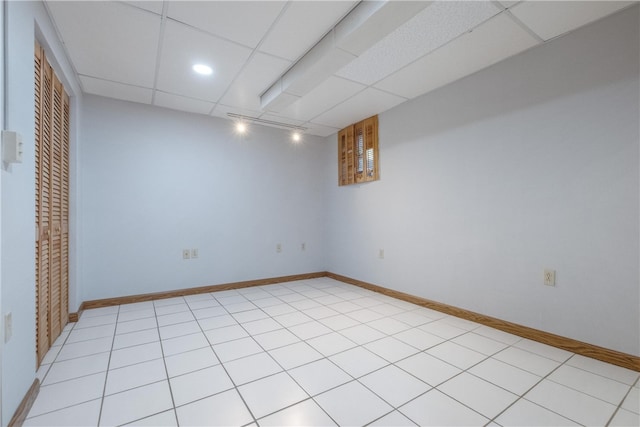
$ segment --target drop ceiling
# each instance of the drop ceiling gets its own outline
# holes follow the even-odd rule
[[[394,27],[378,38],[370,40],[366,50],[321,78],[302,96],[289,99],[287,105],[275,111],[261,108],[261,95],[275,83],[344,18],[361,6],[355,1],[46,1],[46,5],[85,93],[223,118],[232,113],[303,127],[309,135],[328,136],[351,123],[384,111],[615,12],[637,2],[599,1],[426,1],[422,9],[408,18],[394,20]],[[214,69],[213,76],[200,76],[191,71],[194,63],[206,63]]]

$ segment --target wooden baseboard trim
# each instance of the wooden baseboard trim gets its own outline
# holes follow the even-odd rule
[[[71,322],[77,322],[80,316],[80,310],[79,312],[69,313],[68,317],[68,321]]]
[[[262,279],[260,279],[222,284],[168,291],[153,293],[103,299],[86,301],[81,304],[79,311],[80,315],[84,310],[118,305],[162,299],[227,290],[231,290],[294,281],[323,277],[327,276],[327,272],[316,272],[314,273],[301,274]]]
[[[29,389],[16,410],[7,427],[21,427],[23,424],[39,392],[40,386],[40,380],[36,378]]]
[[[588,357],[640,372],[640,357],[597,346],[517,324],[441,303],[386,288],[344,276],[328,272],[327,277],[351,284],[401,300],[478,323],[516,335]]]

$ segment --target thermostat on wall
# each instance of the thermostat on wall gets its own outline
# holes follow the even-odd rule
[[[9,163],[22,163],[23,152],[23,148],[22,137],[18,132],[2,130],[2,158],[4,162]]]

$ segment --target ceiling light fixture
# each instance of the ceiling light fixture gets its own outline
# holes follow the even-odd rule
[[[213,69],[211,67],[204,64],[194,64],[192,68],[196,73],[207,76],[212,74],[213,73]]]
[[[245,123],[241,121],[238,121],[235,126],[236,133],[240,134],[241,135],[245,134],[247,131],[247,127]]]
[[[300,134],[308,129],[307,127],[286,123],[249,116],[232,113],[225,114],[230,118],[231,118],[239,122],[246,123],[248,122],[260,124],[268,126],[289,129],[296,131]]]
[[[295,141],[296,143],[301,141],[301,136],[300,132],[296,132],[298,131],[294,132],[293,132],[291,137],[294,143]]]

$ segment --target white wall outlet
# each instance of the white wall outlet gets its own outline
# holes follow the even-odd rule
[[[6,131],[2,131],[2,157],[4,162],[9,163],[22,163],[23,157],[23,146],[22,137],[18,132]]]
[[[384,249],[379,249],[378,258],[380,259],[384,259]]]
[[[4,342],[6,343],[11,339],[12,335],[13,328],[12,325],[12,313],[10,312],[5,315],[4,320]]]
[[[548,269],[544,269],[544,285],[549,286],[555,286],[555,274],[556,274],[555,270]]]
[[[191,255],[190,249],[183,249],[182,254],[183,259],[190,259]]]
[[[305,251],[306,249],[306,243],[303,242],[301,245],[301,251]]]
[[[276,251],[277,253],[281,253],[282,251],[282,246],[279,242],[277,245],[276,243]]]
[[[191,248],[191,259],[195,259],[198,258],[199,254],[199,250],[197,248],[193,248],[192,250]]]

